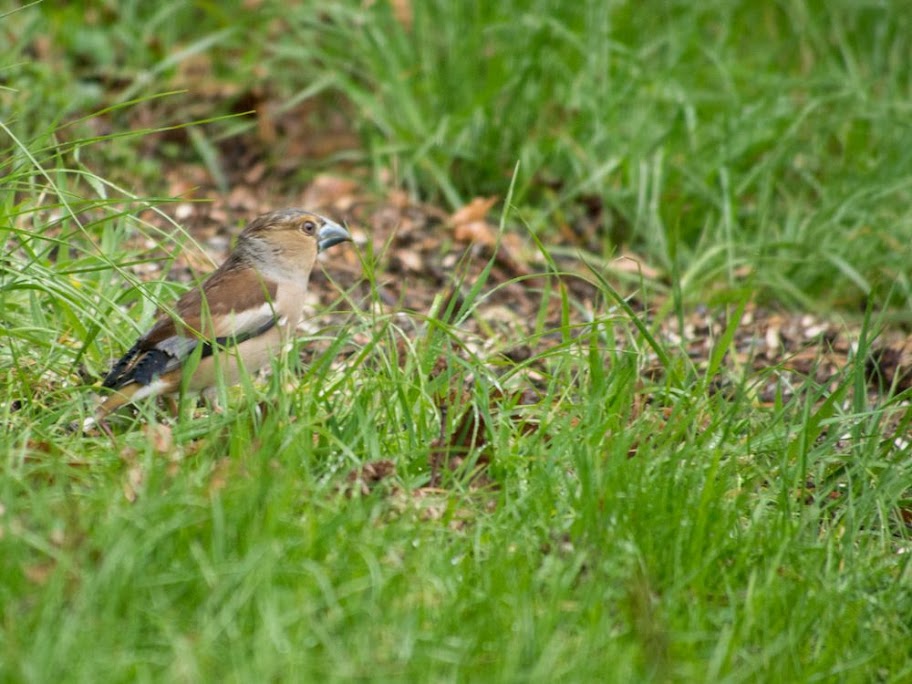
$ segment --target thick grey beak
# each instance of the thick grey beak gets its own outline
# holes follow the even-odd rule
[[[325,218],[324,223],[320,228],[317,235],[318,241],[318,250],[322,252],[339,243],[352,240],[350,233],[343,227]]]
[[[337,223],[334,223],[328,219],[323,219],[323,224],[317,232],[317,249],[324,252],[334,245],[351,240],[351,236],[348,231]]]

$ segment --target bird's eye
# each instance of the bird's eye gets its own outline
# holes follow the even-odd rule
[[[304,233],[310,235],[314,234],[316,227],[315,222],[308,220],[303,223],[301,227]]]

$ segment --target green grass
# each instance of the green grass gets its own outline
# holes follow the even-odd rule
[[[908,392],[870,401],[864,361],[875,330],[909,322],[909,16],[901,3],[669,3],[648,11],[634,3],[415,2],[413,28],[406,32],[384,2],[328,4],[170,3],[41,4],[1,17],[0,201],[0,681],[46,681],[908,681],[912,676],[912,575],[907,517],[911,506]],[[190,409],[173,421],[151,402],[114,419],[114,440],[67,429],[90,413],[91,384],[182,287],[163,278],[177,254],[194,245],[179,225],[165,231],[138,217],[146,210],[169,211],[160,172],[165,163],[195,162],[217,171],[222,148],[254,126],[228,97],[199,112],[192,93],[168,96],[184,59],[210,59],[212,79],[242,92],[254,82],[281,108],[314,98],[314,127],[344,112],[363,145],[330,159],[303,160],[296,185],[323,169],[359,164],[428,200],[455,207],[479,194],[501,194],[503,227],[537,243],[547,263],[536,337],[473,344],[460,325],[481,318],[492,281],[462,282],[463,300],[438,298],[431,310],[389,316],[351,290],[338,293],[352,311],[302,346],[324,343],[311,364],[282,359],[270,377],[232,390],[224,414]],[[637,293],[670,317],[701,301],[728,308],[733,321],[746,301],[866,310],[861,338],[849,364],[825,387],[808,380],[770,407],[755,400],[767,373],[733,369],[725,360],[733,338],[723,333],[706,365],[694,365],[625,300],[633,291],[605,277],[597,263],[626,247],[667,272],[663,283],[640,282]],[[196,124],[195,143],[142,152],[154,133],[133,126],[138,112],[155,113],[153,129]],[[346,493],[346,473],[378,459],[392,461],[396,472],[365,495]],[[564,285],[574,276],[591,279],[599,294],[585,325]],[[571,244],[559,225],[579,228],[592,197],[603,205],[604,226]],[[429,490],[430,458],[447,447],[465,463]],[[552,254],[581,254],[594,266],[586,276],[564,274]],[[369,244],[362,255],[367,284],[380,280],[381,245]],[[511,362],[499,353],[523,341],[534,351],[526,361]],[[481,430],[484,445],[458,433],[467,424]],[[473,487],[473,468],[482,468],[490,484]],[[140,273],[155,261],[162,271],[147,281]],[[712,390],[716,370],[727,380],[725,392]],[[643,377],[656,357],[664,372]],[[562,323],[545,327],[555,309]]]
[[[415,3],[413,31],[405,33],[382,2],[366,17],[359,5],[340,3],[328,12],[330,20],[298,16],[297,44],[321,43],[320,60],[339,81],[334,85],[357,104],[359,122],[375,164],[394,168],[407,186],[456,206],[476,194],[501,194],[517,160],[521,163],[516,201],[528,204],[532,225],[547,234],[555,222],[577,222],[582,197],[603,203],[609,219],[601,240],[606,251],[627,242],[701,290],[710,283],[731,282],[739,266],[757,270],[756,288],[799,306],[821,299],[844,304],[868,295],[909,302],[908,280],[901,257],[888,261],[883,255],[910,242],[907,103],[910,93],[904,74],[911,62],[904,43],[910,20],[899,4],[816,3],[674,2],[646,11],[633,4],[540,2],[519,3]]]

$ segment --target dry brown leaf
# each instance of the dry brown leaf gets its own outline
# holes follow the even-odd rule
[[[227,486],[231,471],[233,467],[232,459],[228,457],[223,457],[218,460],[214,466],[209,485],[209,493],[212,494],[222,490]]]
[[[246,171],[244,172],[243,176],[244,180],[247,184],[254,185],[260,182],[263,178],[268,170],[266,164],[261,161],[256,163]]]
[[[492,226],[485,221],[472,221],[466,223],[456,224],[454,232],[454,236],[457,241],[470,243],[481,244],[487,246],[493,246],[496,241],[495,235]]]
[[[480,244],[487,246],[493,246],[496,240],[494,227],[487,222],[486,216],[498,199],[498,195],[490,197],[476,197],[453,214],[449,220],[454,229],[454,237],[457,241]]]
[[[492,196],[490,197],[477,197],[451,215],[450,219],[450,223],[455,226],[478,221],[483,221],[492,207],[498,200],[499,196]]]
[[[50,576],[56,567],[56,562],[52,560],[42,563],[33,564],[23,567],[24,576],[32,583],[41,586],[47,583]]]
[[[393,15],[406,32],[411,32],[413,23],[413,13],[411,0],[387,0],[392,9]],[[363,5],[366,9],[375,5],[378,0],[364,0]]]
[[[354,194],[358,188],[358,183],[352,179],[326,174],[321,174],[314,179],[304,192],[302,205],[314,209],[332,207],[344,209],[350,206],[354,200]]]
[[[229,218],[233,221],[238,218],[238,212],[243,212],[250,216],[270,210],[269,205],[263,203],[262,198],[255,187],[241,184],[234,187],[229,191],[228,202],[233,211],[230,217],[227,215],[223,216],[219,222],[223,225],[229,223]]]
[[[162,423],[146,424],[143,429],[147,438],[156,454],[170,454],[174,446],[172,430],[170,426]]]
[[[198,84],[205,83],[211,83],[216,80],[214,77],[212,59],[209,54],[202,52],[197,52],[187,56],[179,61],[177,65],[176,74],[174,78],[176,85],[189,89]]]
[[[413,24],[413,13],[411,0],[390,0],[395,18],[402,26],[406,32],[411,32]]]
[[[528,259],[526,254],[527,248],[524,240],[520,235],[510,232],[504,234],[501,244],[501,248],[510,258],[514,262],[521,265],[524,269],[528,270]]]
[[[168,187],[167,192],[172,197],[181,197],[192,198],[194,194],[201,186],[205,185],[206,180],[202,173],[192,173],[191,170],[202,171],[201,167],[187,165],[179,170],[165,174]],[[183,220],[178,212],[179,206],[174,209],[174,213],[178,220]],[[193,205],[187,205],[189,208]]]
[[[401,210],[408,208],[411,204],[411,199],[408,193],[402,189],[391,189],[388,194],[387,199],[391,207]]]
[[[142,469],[137,463],[128,468],[123,484],[123,492],[126,499],[131,503],[135,502],[138,497],[138,491],[142,484],[144,478],[144,474]]]

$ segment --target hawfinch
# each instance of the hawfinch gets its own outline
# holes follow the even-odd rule
[[[244,229],[228,259],[196,289],[186,292],[113,367],[103,381],[103,387],[112,391],[97,409],[93,423],[123,405],[156,395],[177,393],[184,382],[187,390],[195,392],[214,389],[220,376],[226,384],[234,384],[246,373],[252,373],[266,365],[282,348],[302,319],[308,281],[318,253],[352,238],[345,228],[321,216],[299,209],[285,209],[259,216]],[[184,380],[185,366],[191,375]]]

